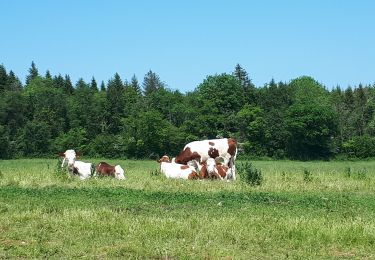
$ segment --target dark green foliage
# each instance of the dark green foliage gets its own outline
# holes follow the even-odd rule
[[[238,63],[232,74],[220,74],[208,76],[193,92],[183,93],[168,88],[156,73],[150,70],[145,76],[141,87],[135,75],[129,81],[121,79],[117,72],[109,81],[107,86],[101,81],[100,92],[94,76],[88,84],[81,78],[73,87],[69,75],[52,75],[48,70],[43,78],[39,73],[33,61],[24,87],[12,71],[7,72],[4,65],[0,65],[0,129],[3,146],[0,154],[0,158],[11,158],[19,156],[53,155],[57,152],[71,148],[81,150],[92,156],[139,158],[150,158],[168,154],[175,155],[190,141],[223,137],[235,137],[241,145],[241,152],[248,156],[298,159],[302,160],[317,159],[328,159],[336,156],[355,158],[375,157],[375,85],[360,85],[343,89],[338,86],[330,92],[313,78],[305,76],[294,79],[287,83],[271,81],[263,87],[255,87],[245,70]]]
[[[56,153],[64,151],[68,149],[73,149],[82,152],[86,152],[87,150],[87,145],[88,141],[86,129],[79,127],[75,128],[71,128],[67,133],[63,133],[58,136],[54,141],[53,144],[53,150]]]
[[[261,170],[254,167],[251,162],[246,162],[248,161],[245,162],[238,165],[238,170],[241,177],[245,182],[253,186],[257,186],[262,184],[263,178]]]
[[[375,137],[372,137],[368,135],[363,135],[365,136],[356,136],[349,140],[343,143],[342,147],[344,152],[350,157],[353,158],[362,158],[375,157]]]
[[[47,123],[43,121],[29,121],[25,126],[21,135],[20,141],[20,147],[22,147],[22,151],[24,155],[37,157],[40,156],[44,156],[48,155],[50,150],[51,136],[51,129]]]
[[[37,69],[35,64],[34,61],[32,61],[31,66],[28,71],[29,73],[26,78],[26,85],[27,85],[34,79],[39,76],[38,69]]]
[[[143,86],[144,95],[147,96],[156,91],[165,87],[165,83],[161,81],[159,76],[155,73],[150,70],[144,77]],[[131,83],[134,84],[134,82]]]
[[[290,84],[293,92],[293,102],[286,112],[286,129],[288,130],[287,149],[292,158],[301,159],[305,160],[310,159],[327,158],[330,156],[332,139],[336,132],[336,116],[328,99],[328,94],[321,85],[311,78],[307,77],[302,77],[292,81]]]

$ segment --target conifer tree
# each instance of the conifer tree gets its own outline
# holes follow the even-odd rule
[[[38,76],[39,76],[38,69],[37,69],[35,64],[34,61],[32,61],[31,66],[28,71],[29,73],[29,74],[26,78],[26,84],[27,86],[30,82],[30,81],[34,79]]]
[[[138,80],[135,75],[134,73],[133,76],[132,75],[130,86],[134,89],[136,93],[141,94],[141,90]]]
[[[1,64],[0,67],[0,92],[4,91],[7,87],[8,78],[6,70],[4,66],[4,65]]]
[[[49,70],[47,70],[45,76],[46,79],[52,79],[52,77]]]
[[[100,90],[101,92],[105,92],[106,90],[105,84],[104,81],[101,81]]]
[[[145,76],[144,79],[143,84],[143,88],[145,96],[147,96],[152,93],[159,89],[164,88],[165,84],[160,79],[158,75],[150,70]]]
[[[65,75],[64,85],[64,89],[67,94],[72,94],[74,90],[72,83],[70,79],[70,76],[69,75]]]
[[[14,73],[12,70],[9,72],[8,81],[8,89],[12,91],[21,91],[22,87],[22,83],[21,82],[18,78]]]
[[[92,77],[91,84],[90,83],[90,88],[95,92],[99,91],[98,90],[97,83],[94,77]]]

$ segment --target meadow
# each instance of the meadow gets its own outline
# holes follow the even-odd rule
[[[118,160],[106,160],[110,163],[120,163],[124,168],[127,179],[123,181],[107,178],[98,178],[81,181],[58,171],[58,160],[44,159],[0,160],[0,258],[41,258],[58,259],[65,258],[184,259],[313,259],[375,259],[375,161],[330,162],[252,161],[253,165],[262,171],[263,181],[261,186],[252,186],[243,181],[244,177],[234,182],[171,180],[157,174],[158,165],[155,161]],[[98,163],[99,159],[87,160]]]

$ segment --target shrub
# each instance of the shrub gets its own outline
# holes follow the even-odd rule
[[[262,170],[256,169],[250,162],[246,162],[239,165],[239,173],[243,180],[247,183],[253,186],[260,185],[262,184],[263,178],[261,171]]]
[[[363,158],[374,157],[375,155],[375,137],[371,137],[367,135],[363,135],[365,136],[357,136],[343,144],[343,150],[349,157],[354,158]]]

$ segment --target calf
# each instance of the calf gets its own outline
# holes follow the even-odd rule
[[[199,162],[198,164],[208,160],[209,158],[213,158],[222,157],[224,161],[223,164],[227,166],[231,169],[231,173],[230,177],[236,180],[235,161],[237,154],[237,141],[232,138],[223,138],[221,139],[217,139],[197,141],[192,142],[187,144],[177,157],[175,158],[176,163],[187,164],[191,161],[195,161]]]
[[[64,157],[63,161],[61,165],[62,169],[64,166],[66,161],[67,161],[68,167],[68,171],[73,175],[79,175],[80,179],[83,180],[91,177],[93,173],[94,169],[94,165],[91,163],[87,163],[80,161],[76,160],[77,156],[76,152],[73,150],[67,150],[63,153],[58,154]]]
[[[169,157],[165,155],[159,160],[158,161],[160,164],[160,171],[165,174],[166,178],[187,179],[198,179],[199,177],[194,168],[190,166],[176,163],[172,162],[170,162]]]
[[[222,180],[227,179],[228,175],[230,174],[231,170],[228,166],[222,165],[217,159],[209,158],[207,161],[202,164],[202,167],[200,173],[200,177],[203,178],[216,178]]]
[[[109,176],[114,177],[117,179],[124,180],[125,178],[124,171],[120,165],[112,166],[105,162],[101,162],[97,165],[96,169],[96,173],[100,176]]]

